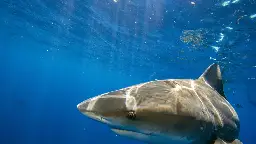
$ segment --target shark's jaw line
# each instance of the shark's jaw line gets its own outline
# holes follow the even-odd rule
[[[128,137],[135,139],[139,139],[143,141],[151,141],[152,143],[156,142],[157,143],[160,141],[158,140],[162,141],[163,144],[168,143],[175,143],[184,144],[188,144],[192,142],[193,142],[193,140],[189,140],[185,137],[174,136],[172,135],[165,136],[160,134],[148,133],[143,133],[135,131],[122,129],[116,128],[111,128],[112,131],[120,135],[126,135]]]
[[[185,137],[182,137],[171,135],[160,134],[147,132],[143,132],[139,130],[137,132],[137,130],[124,127],[120,126],[122,125],[117,125],[111,121],[108,120],[103,117],[102,117],[98,115],[93,112],[83,112],[83,114],[87,116],[87,117],[102,123],[105,124],[107,124],[113,132],[119,135],[128,135],[132,138],[144,140],[148,141],[149,140],[155,141],[154,140],[158,141],[158,139],[165,139],[168,143],[172,141],[175,143],[180,142],[182,142],[182,144],[186,144],[191,142],[194,140],[189,140]]]
[[[138,132],[134,130],[127,130],[122,128],[118,128],[114,127],[116,128],[111,128],[112,131],[117,134],[121,135],[125,133],[127,133],[139,135],[143,135],[149,137],[152,135],[150,134],[149,134]]]
[[[106,119],[103,117],[97,115],[92,112],[83,112],[83,114],[92,119],[105,124],[110,124],[110,122]]]

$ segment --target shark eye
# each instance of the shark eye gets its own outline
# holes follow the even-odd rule
[[[136,113],[134,111],[130,111],[128,112],[126,117],[131,120],[135,120],[136,116]]]

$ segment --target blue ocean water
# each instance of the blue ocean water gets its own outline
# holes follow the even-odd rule
[[[241,128],[240,139],[246,144],[254,144],[256,135],[255,129],[256,111],[255,81],[256,73],[256,52],[255,48],[256,34],[256,0],[250,0],[121,0],[10,0],[1,0],[0,5],[0,98],[1,113],[0,122],[0,144],[52,144],[60,143],[64,144],[107,143],[118,144],[143,143],[137,141],[118,136],[110,131],[107,126],[103,125],[84,116],[77,110],[76,105],[86,99],[110,91],[155,79],[180,78],[197,78],[211,63],[216,62],[220,64],[225,82],[225,92],[229,101],[235,108],[241,120]]]

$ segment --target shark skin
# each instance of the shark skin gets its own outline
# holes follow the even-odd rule
[[[220,68],[218,64],[214,63],[208,67],[202,75],[197,79],[168,79],[151,81],[135,85],[118,90],[106,93],[100,95],[86,100],[78,104],[77,107],[80,112],[86,116],[105,124],[109,126],[112,131],[122,136],[145,142],[151,144],[232,144],[243,144],[238,140],[240,129],[240,123],[238,115],[232,106],[228,101],[224,93]]]

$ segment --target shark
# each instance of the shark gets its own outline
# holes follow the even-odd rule
[[[197,79],[173,79],[155,80],[134,85],[124,88],[106,93],[84,100],[77,105],[77,109],[84,115],[101,123],[108,125],[111,130],[118,135],[133,139],[150,144],[243,144],[239,139],[240,125],[240,121],[237,113],[225,96],[220,67],[217,63],[212,63]]]

